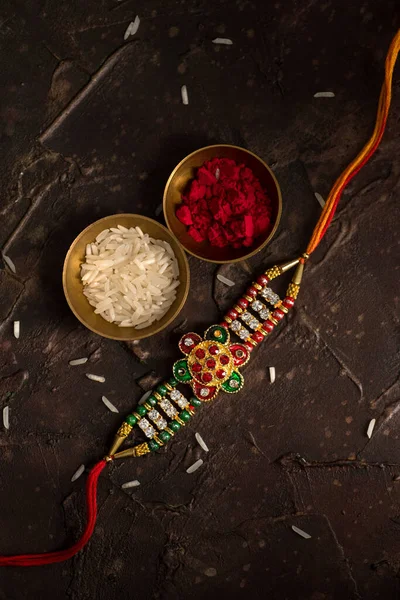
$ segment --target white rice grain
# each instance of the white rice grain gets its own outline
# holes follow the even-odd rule
[[[230,287],[235,285],[235,282],[227,278],[221,274],[217,274],[217,279],[221,282]]]
[[[291,527],[293,531],[305,539],[311,539],[311,535],[308,534],[308,533],[301,529],[293,525]]]
[[[114,413],[119,413],[119,410],[104,396],[102,396],[102,401],[109,410]]]
[[[317,200],[321,206],[323,208],[325,205],[325,201],[321,194],[320,194],[317,192],[314,193],[314,194]]]
[[[9,406],[5,406],[3,409],[3,424],[4,428],[8,430],[10,426],[9,417]]]
[[[85,364],[88,360],[87,356],[82,358],[74,359],[69,361],[69,365],[72,366],[77,366],[83,364]]]
[[[196,432],[195,437],[198,443],[202,448],[205,452],[209,452],[209,449],[205,442],[200,434]]]
[[[187,473],[190,474],[194,472],[198,469],[203,465],[203,460],[201,459],[199,459],[186,470]]]
[[[137,487],[141,485],[139,481],[137,480],[131,480],[133,481],[129,481],[121,485],[121,489],[128,489],[133,487]]]
[[[374,429],[376,423],[376,419],[374,417],[369,423],[367,431],[367,436],[370,440],[371,439]]]
[[[14,321],[13,328],[14,337],[17,339],[19,339],[20,335],[20,321]]]
[[[131,36],[135,35],[137,32],[139,28],[140,23],[140,19],[138,15],[137,14],[133,22],[131,22],[126,30],[124,35],[124,39],[125,41]]]
[[[114,323],[121,327],[132,327],[143,329],[164,316],[176,298],[176,288],[180,285],[178,263],[171,247],[166,241],[153,239],[138,227],[129,228],[118,226],[103,231],[98,235],[94,244],[90,244],[91,254],[86,254],[85,262],[81,266],[81,279],[84,286],[83,291],[90,305],[94,307],[94,312],[109,322]]]
[[[181,88],[181,92],[182,102],[184,105],[188,105],[189,103],[187,87],[188,86],[184,85]]]
[[[105,382],[105,378],[104,376],[100,376],[93,374],[87,373],[86,376],[90,380],[98,382],[103,383]]]
[[[216,38],[212,40],[212,43],[217,44],[228,45],[232,45],[233,43],[233,41],[231,39],[227,38]]]
[[[84,472],[85,470],[85,466],[83,463],[76,471],[71,478],[71,482],[72,482],[76,481]]]
[[[269,371],[270,383],[274,383],[276,378],[276,371],[275,367],[269,367]]]
[[[335,94],[332,92],[326,91],[328,92],[318,92],[314,94],[314,98],[330,98],[335,97]]]
[[[3,253],[2,255],[3,259],[6,264],[15,275],[16,272],[16,268],[14,263],[11,259],[10,257]]]

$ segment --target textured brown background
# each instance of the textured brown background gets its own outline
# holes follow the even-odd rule
[[[301,252],[321,210],[313,191],[326,196],[335,178],[362,145],[373,127],[386,50],[399,22],[395,1],[261,1],[89,0],[78,2],[14,0],[0,5],[0,116],[1,166],[0,244],[16,263],[17,275],[0,265],[1,301],[0,408],[10,405],[11,430],[1,430],[0,553],[58,549],[74,540],[84,524],[83,478],[72,484],[70,478],[81,462],[90,467],[103,453],[121,419],[149,386],[169,371],[179,334],[187,329],[202,332],[244,287],[254,271]],[[0,571],[0,600],[48,599],[189,599],[221,598],[261,600],[399,599],[400,503],[398,286],[399,148],[400,91],[398,67],[394,77],[394,99],[386,136],[376,156],[348,188],[329,233],[308,266],[297,308],[246,368],[246,387],[238,397],[220,396],[158,455],[112,466],[100,477],[98,526],[88,549],[66,564],[28,570],[16,569]],[[96,218],[120,211],[155,215],[169,171],[188,151],[212,142],[235,143],[253,150],[273,166],[283,190],[284,210],[281,225],[272,245],[250,263],[220,269],[237,283],[231,290],[214,281],[218,268],[190,258],[193,280],[189,302],[170,330],[135,346],[104,340],[85,330],[73,317],[64,300],[60,281],[63,257],[75,235]],[[137,13],[142,19],[138,35],[123,43],[124,32]],[[109,413],[99,399],[104,392],[120,409],[122,416]],[[210,41],[219,35],[234,39],[231,47],[215,47]],[[186,469],[200,455],[206,462],[194,475],[186,475]],[[198,430],[211,448],[206,456],[194,441]],[[71,368],[67,361],[80,356],[90,356],[87,366]],[[104,386],[85,379],[87,371],[106,375]],[[123,492],[120,484],[138,477],[142,487]],[[312,539],[306,541],[291,531],[292,523],[311,533]],[[365,431],[371,418],[378,419],[373,438],[368,442]],[[190,106],[181,105],[180,86],[188,85]],[[315,91],[335,91],[334,99],[313,99]],[[21,339],[12,338],[12,321],[21,320]],[[270,364],[276,367],[277,381],[271,385],[267,376]]]

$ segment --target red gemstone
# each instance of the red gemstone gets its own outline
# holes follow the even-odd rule
[[[211,382],[212,378],[212,374],[208,372],[207,372],[202,375],[202,379],[204,383],[208,383]]]
[[[258,292],[257,292],[256,288],[255,288],[251,286],[246,290],[247,295],[255,297],[256,296]]]
[[[194,412],[195,411],[195,407],[193,405],[189,404],[189,409]]]
[[[216,364],[214,359],[211,358],[206,361],[206,365],[208,368],[212,369],[214,368]]]
[[[238,317],[238,312],[234,309],[230,309],[227,314],[227,316],[234,320]]]
[[[252,339],[258,343],[262,342],[264,338],[263,334],[259,331],[257,331],[253,333],[251,337],[252,337]]]
[[[218,346],[214,345],[211,345],[209,348],[209,352],[211,355],[215,355],[219,354],[219,350]]]
[[[194,352],[197,358],[202,359],[205,357],[205,353],[204,349],[200,348]]]
[[[220,361],[222,365],[227,365],[229,362],[229,357],[227,355],[223,355],[220,357]]]
[[[192,368],[191,366],[193,372],[198,373],[202,370],[202,366],[198,363],[196,363],[192,365]]]
[[[246,347],[249,352],[252,352],[254,348],[253,344],[252,344],[249,342],[244,342],[244,346]]]
[[[288,297],[286,297],[283,302],[283,306],[289,309],[293,307],[294,303],[294,300],[292,298]]]
[[[228,323],[224,321],[220,323],[220,326],[226,328],[224,329],[228,329]]]
[[[241,308],[246,309],[248,307],[249,301],[244,298],[240,298],[237,303]]]
[[[267,321],[264,321],[262,326],[264,330],[266,330],[268,332],[272,331],[274,327],[274,324],[269,320],[265,320]]]
[[[264,286],[269,282],[269,278],[268,277],[264,275],[260,275],[257,279],[257,283],[262,286]]]
[[[220,379],[224,379],[226,376],[226,371],[223,369],[218,369],[216,372],[216,376]]]
[[[278,309],[276,309],[273,313],[273,317],[278,320],[279,320],[283,319],[284,315],[284,312],[282,310]]]

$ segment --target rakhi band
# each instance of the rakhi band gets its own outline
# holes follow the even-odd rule
[[[202,337],[196,333],[191,332],[184,335],[179,342],[179,349],[184,356],[173,365],[173,376],[155,389],[142,405],[136,407],[120,427],[107,456],[96,464],[89,474],[86,487],[87,511],[87,523],[81,538],[71,547],[61,551],[28,555],[0,556],[0,566],[37,566],[65,561],[72,557],[88,543],[95,527],[97,515],[97,487],[100,474],[109,462],[127,457],[140,457],[157,450],[164,445],[194,416],[197,409],[205,402],[212,401],[220,391],[232,394],[240,391],[245,382],[241,370],[248,362],[253,351],[273,330],[293,306],[298,295],[306,261],[322,240],[332,220],[344,189],[375,152],[383,136],[391,102],[392,75],[400,48],[400,29],[390,45],[385,64],[385,76],[380,95],[375,127],[372,136],[357,156],[336,181],[329,195],[305,253],[297,259],[268,269],[253,282],[246,292],[226,314],[222,322],[208,328]],[[271,281],[286,271],[295,267],[295,272],[283,300],[268,286]],[[149,441],[118,451],[134,427],[141,429]],[[191,387],[191,394],[188,399],[176,386],[185,384]]]

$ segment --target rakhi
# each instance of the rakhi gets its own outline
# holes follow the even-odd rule
[[[107,456],[97,463],[89,474],[86,487],[87,509],[87,523],[81,538],[69,548],[59,551],[46,553],[10,556],[0,556],[0,566],[37,566],[65,561],[72,557],[88,543],[95,527],[97,515],[97,487],[99,476],[108,463],[128,457],[139,457],[155,451],[166,444],[192,417],[201,405],[214,399],[219,392],[238,393],[245,383],[241,370],[248,362],[254,349],[264,340],[293,307],[298,295],[305,265],[325,234],[331,222],[344,189],[375,152],[382,138],[385,128],[391,101],[392,74],[400,48],[400,29],[391,43],[385,62],[385,76],[379,100],[375,127],[370,139],[352,162],[339,177],[332,188],[305,252],[297,259],[269,268],[252,283],[246,292],[226,314],[222,322],[211,326],[205,331],[204,336],[191,332],[184,335],[179,342],[179,348],[183,356],[173,364],[173,376],[154,390],[144,403],[138,406],[128,415],[118,431]],[[283,301],[269,286],[271,281],[291,268],[296,268]],[[148,441],[120,451],[118,450],[135,426],[143,431]],[[176,386],[185,384],[191,388],[190,400]],[[237,338],[231,340],[231,334]]]

